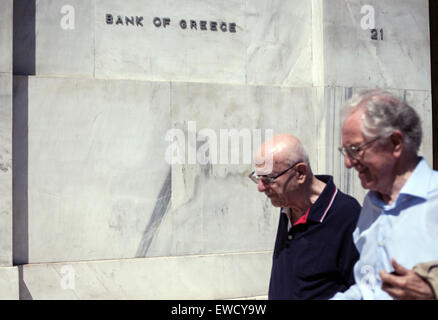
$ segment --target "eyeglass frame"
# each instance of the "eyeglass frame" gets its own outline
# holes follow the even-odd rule
[[[342,147],[338,147],[339,152],[345,157],[347,155],[351,158],[357,160],[359,159],[363,156],[358,154],[367,146],[368,145],[369,145],[382,138],[383,137],[377,137],[369,141],[363,143],[358,146],[354,146],[354,145],[346,147],[340,146]]]
[[[260,175],[260,176],[255,174],[255,170],[251,172],[248,176],[254,183],[258,184],[260,180],[261,180],[263,184],[268,185],[272,185],[275,181],[278,178],[283,175],[288,171],[293,168],[298,164],[304,162],[302,161],[301,161],[296,162],[296,163],[280,173],[274,177],[269,177],[266,175]],[[264,179],[267,179],[267,181],[262,180]]]

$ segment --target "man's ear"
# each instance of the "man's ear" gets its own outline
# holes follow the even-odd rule
[[[303,183],[306,181],[308,173],[308,167],[306,163],[305,162],[301,162],[295,166],[296,176],[297,174],[297,180],[299,183]]]
[[[404,142],[403,135],[399,130],[395,130],[390,136],[389,139],[391,143],[392,149],[393,156],[400,157],[404,147]]]

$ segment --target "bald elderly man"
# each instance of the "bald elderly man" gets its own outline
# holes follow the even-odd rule
[[[292,135],[282,134],[265,143],[257,153],[255,159],[255,171],[248,176],[258,185],[258,191],[264,193],[270,200],[273,206],[281,208],[274,252],[269,291],[269,299],[328,299],[336,293],[345,291],[354,283],[353,267],[358,258],[358,253],[353,242],[352,233],[356,225],[361,207],[355,199],[341,192],[334,184],[331,176],[323,175],[313,175],[307,155],[300,141]]]

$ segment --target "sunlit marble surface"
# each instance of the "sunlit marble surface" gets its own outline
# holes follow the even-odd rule
[[[12,266],[12,165],[12,92],[13,88],[12,67],[13,25],[13,18],[12,14],[13,4],[12,0],[6,0],[1,3],[2,8],[0,11],[0,266]]]
[[[325,85],[330,86],[357,87],[376,87],[419,90],[430,90],[431,86],[430,69],[429,21],[428,0],[415,1],[409,0],[394,1],[390,0],[353,1],[336,0],[334,1],[325,1],[323,7],[324,59],[324,71]],[[365,15],[361,13],[361,9],[364,4],[373,6],[375,14],[375,27],[378,31],[378,40],[371,40],[371,30],[361,28],[361,21]],[[381,40],[380,29],[383,29],[383,40]]]
[[[169,129],[183,130],[185,147],[190,147],[188,122],[197,123],[196,139],[205,137],[207,129],[218,137],[221,129],[273,130],[274,134],[286,132],[296,134],[306,146],[315,173],[332,174],[338,187],[361,200],[365,194],[354,171],[345,169],[337,148],[341,142],[339,108],[354,92],[362,88],[379,86],[389,88],[417,108],[423,121],[424,141],[420,152],[432,164],[432,135],[427,1],[400,0],[395,7],[390,0],[368,1],[376,10],[376,27],[384,30],[385,40],[370,40],[370,31],[360,27],[362,1],[320,0],[263,1],[241,0],[216,1],[134,0],[127,2],[112,0],[73,0],[68,2],[75,10],[75,29],[62,29],[62,4],[47,0],[35,2],[35,53],[28,49],[27,42],[20,43],[24,52],[34,60],[35,71],[16,59],[14,67],[21,74],[36,73],[36,77],[14,77],[14,214],[14,263],[32,263],[24,268],[20,285],[22,298],[62,299],[145,298],[227,298],[266,295],[271,257],[279,212],[246,176],[253,168],[252,163],[229,164],[169,164],[164,159],[170,143],[164,139]],[[12,69],[9,45],[0,48],[0,264],[11,265],[12,253],[12,176],[11,133]],[[236,22],[236,32],[181,30],[177,22],[181,19]],[[124,16],[143,16],[144,27],[107,25],[104,18],[107,13]],[[71,263],[77,272],[76,290],[63,290],[59,284],[65,264]],[[11,41],[7,24],[11,16],[1,11],[0,41]],[[153,17],[171,18],[170,26],[157,28],[153,24]],[[195,148],[204,147],[204,143],[195,139]],[[31,27],[23,38],[33,36]],[[123,259],[110,262],[89,260]],[[12,1],[8,0],[5,8],[12,8]]]
[[[12,178],[12,172],[13,168],[12,163],[12,74],[0,73],[0,265],[8,266],[12,265]]]
[[[0,267],[0,300],[19,300],[19,274],[18,267]]]
[[[59,263],[27,265],[23,267],[23,276],[20,282],[21,298],[38,300],[45,299],[66,299],[70,300],[109,299],[219,299],[242,298],[252,296],[266,296],[268,287],[271,264],[271,252],[259,252],[257,253],[223,254],[213,255],[133,259],[64,263]]]
[[[28,90],[28,105],[24,101],[15,105],[18,116],[28,115],[28,137],[17,137],[16,143],[28,152],[28,161],[19,170],[28,170],[27,187],[26,181],[16,180],[28,189],[27,206],[17,210],[16,214],[28,228],[22,231],[24,236],[28,230],[28,242],[20,245],[27,246],[27,262],[65,261],[135,257],[138,251],[140,256],[144,250],[138,246],[150,246],[150,240],[143,239],[152,228],[148,221],[155,218],[161,219],[168,208],[170,183],[170,165],[163,160],[165,146],[162,138],[170,125],[169,83],[149,83],[130,81],[100,81],[81,79],[29,78],[27,89],[21,86],[28,78],[16,78],[16,100]],[[26,190],[17,190],[22,193]]]

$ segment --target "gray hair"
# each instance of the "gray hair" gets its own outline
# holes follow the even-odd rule
[[[399,130],[403,135],[405,144],[408,150],[413,151],[417,153],[421,144],[422,136],[421,120],[416,112],[411,106],[395,97],[388,92],[380,89],[373,89],[359,92],[346,102],[343,108],[342,113],[343,119],[358,110],[364,110],[363,120],[361,124],[361,129],[363,134],[370,139],[380,137],[389,137],[395,130]]]

